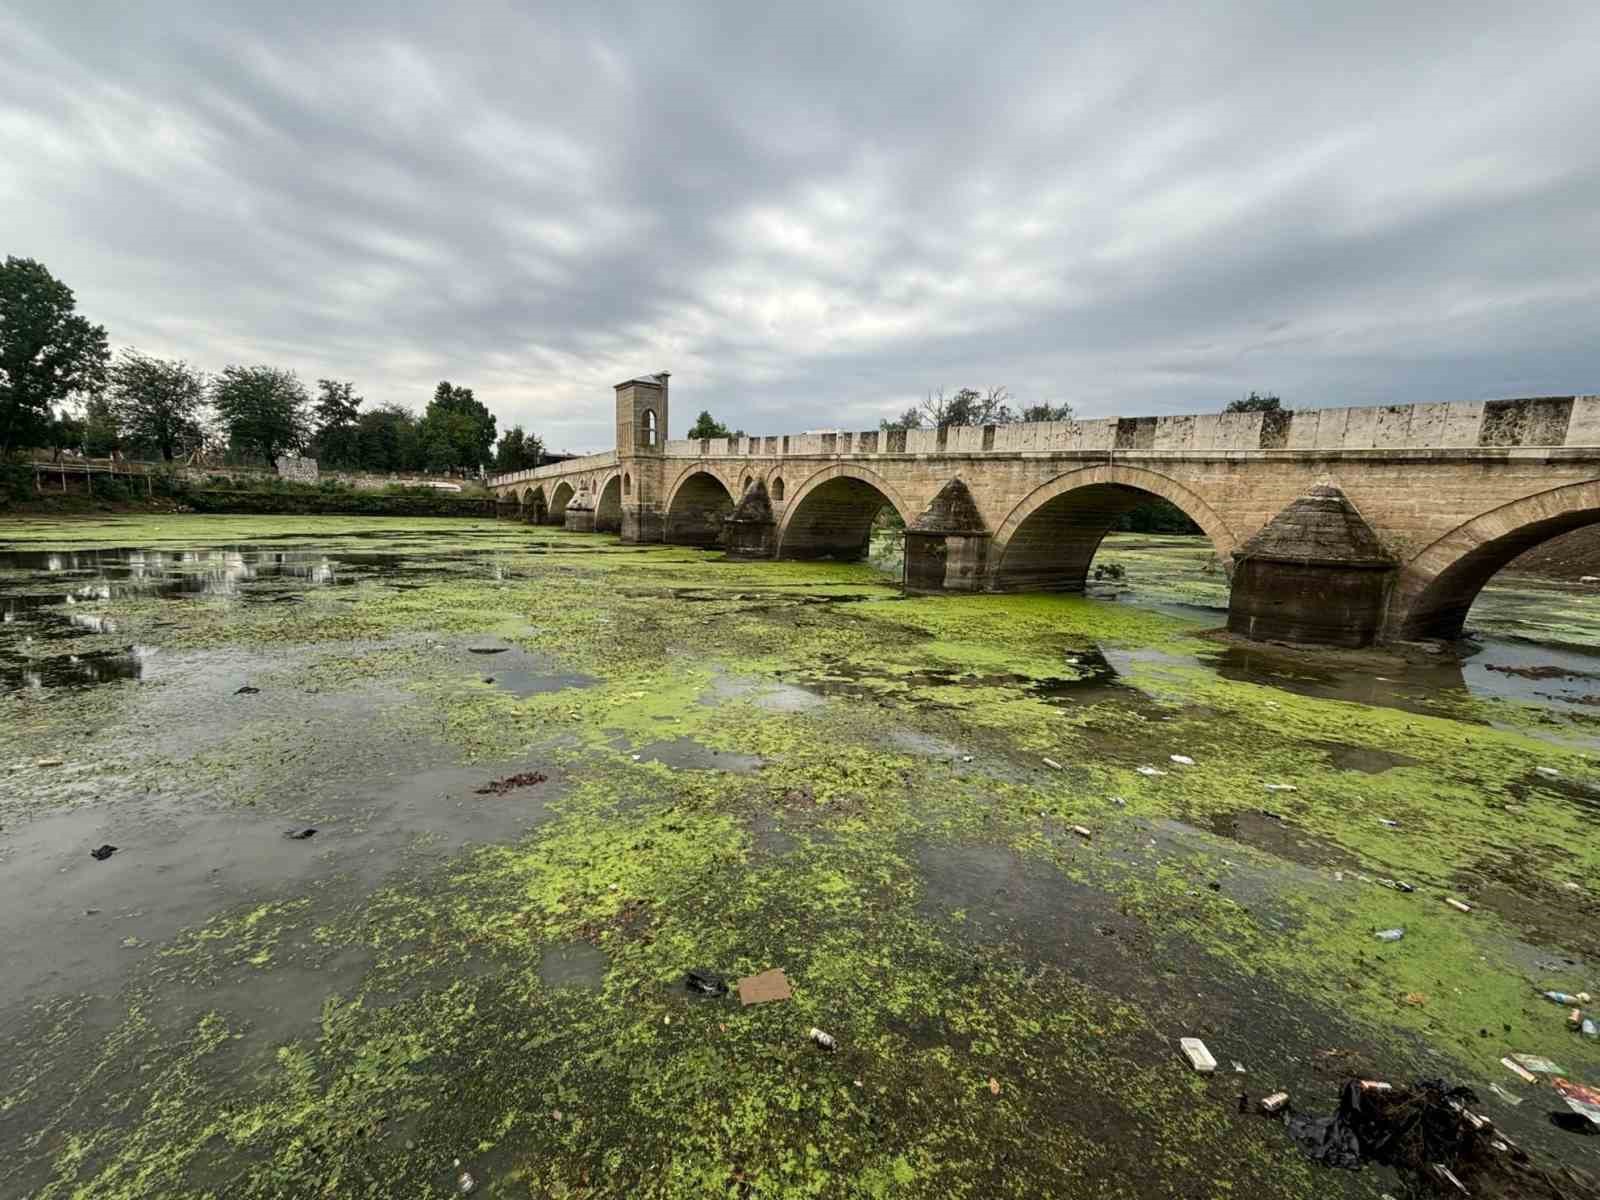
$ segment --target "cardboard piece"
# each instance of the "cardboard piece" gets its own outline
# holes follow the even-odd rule
[[[773,1001],[786,1000],[792,997],[790,985],[781,968],[775,968],[737,980],[737,986],[742,1006]]]

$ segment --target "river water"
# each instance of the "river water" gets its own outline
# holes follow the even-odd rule
[[[484,522],[178,517],[0,524],[0,933],[7,950],[0,1009],[12,1061],[0,1100],[0,1193],[40,1197],[450,1195],[465,1168],[488,1195],[1374,1195],[1396,1184],[1385,1172],[1330,1173],[1304,1162],[1277,1124],[1238,1114],[1237,1099],[1286,1087],[1305,1110],[1331,1109],[1343,1076],[1444,1074],[1476,1086],[1487,1112],[1543,1157],[1582,1163],[1594,1143],[1545,1119],[1560,1101],[1498,1064],[1505,1053],[1545,1054],[1576,1078],[1600,1083],[1600,1046],[1573,1034],[1539,989],[1598,992],[1600,591],[1523,579],[1497,581],[1475,605],[1466,652],[1329,654],[1242,645],[1223,636],[1227,583],[1197,539],[1115,535],[1096,560],[1123,568],[1082,596],[901,598],[881,552],[865,565],[726,562],[718,554]],[[691,967],[735,978],[778,966],[792,998],[751,1006],[684,988]],[[1204,1037],[1224,1071],[1197,1078],[1175,1051],[1178,1036]],[[838,1039],[833,1054],[807,1040],[814,1025]]]

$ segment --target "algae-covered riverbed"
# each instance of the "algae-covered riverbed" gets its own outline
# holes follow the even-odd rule
[[[47,1198],[451,1196],[463,1169],[492,1197],[1375,1196],[1394,1185],[1383,1171],[1334,1172],[1306,1163],[1278,1125],[1237,1107],[1282,1087],[1307,1111],[1331,1110],[1343,1077],[1445,1075],[1474,1085],[1486,1112],[1541,1157],[1584,1164],[1596,1142],[1550,1124],[1557,1098],[1499,1065],[1508,1052],[1547,1055],[1575,1078],[1600,1084],[1600,1043],[1582,1041],[1538,989],[1600,992],[1600,772],[1595,765],[1600,626],[1579,589],[1501,588],[1473,612],[1484,647],[1469,658],[1340,657],[1243,647],[1212,636],[1225,586],[1200,543],[1128,536],[1107,545],[1129,578],[1095,596],[904,597],[868,565],[733,563],[711,553],[490,522],[168,517],[0,524],[0,1021],[0,1195]],[[794,996],[754,1007],[684,989],[691,967],[734,978],[777,966]],[[1204,1078],[1178,1056],[1178,1037],[1203,1037],[1222,1067]]]

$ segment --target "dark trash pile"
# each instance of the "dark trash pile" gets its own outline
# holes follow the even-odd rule
[[[1372,1163],[1392,1167],[1400,1174],[1402,1198],[1478,1196],[1492,1200],[1600,1200],[1600,1177],[1570,1168],[1544,1169],[1474,1107],[1479,1101],[1473,1090],[1436,1079],[1419,1080],[1408,1088],[1354,1078],[1344,1085],[1337,1110],[1330,1116],[1288,1115],[1287,1131],[1311,1160],[1330,1167],[1353,1169]],[[1575,1112],[1560,1116],[1574,1116],[1586,1126],[1590,1121]]]

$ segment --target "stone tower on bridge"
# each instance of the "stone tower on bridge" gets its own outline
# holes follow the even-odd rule
[[[654,375],[633,378],[615,385],[616,425],[616,452],[621,475],[621,533],[624,541],[647,542],[662,540],[663,502],[662,458],[669,417],[669,372],[662,371]]]

